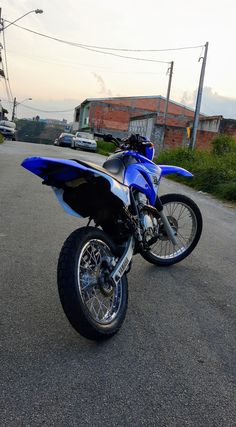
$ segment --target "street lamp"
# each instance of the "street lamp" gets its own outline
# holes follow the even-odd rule
[[[36,10],[32,10],[26,13],[4,27],[4,30],[10,26],[10,25],[14,25],[13,24],[21,19],[31,13],[42,14],[43,12],[43,10],[41,9],[34,9]]]
[[[32,98],[27,98],[20,102],[18,102],[17,103],[16,98],[15,96],[13,103],[12,117],[12,121],[14,121],[15,117],[16,109],[17,106],[28,100],[32,100]]]

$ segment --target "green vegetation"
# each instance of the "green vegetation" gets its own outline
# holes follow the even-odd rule
[[[109,154],[114,152],[116,147],[115,146],[113,143],[102,141],[104,140],[100,140],[98,141],[97,142],[97,152],[100,154],[105,155],[109,155]]]
[[[236,138],[226,135],[218,135],[212,142],[212,152],[197,151],[199,150],[191,151],[186,148],[181,148],[165,151],[164,151],[155,159],[156,163],[163,164],[170,164],[182,167],[189,170],[194,174],[194,178],[185,178],[178,175],[168,176],[171,178],[197,189],[214,195],[224,200],[236,201]]]
[[[45,126],[45,124],[41,122],[36,121],[22,120],[18,120],[17,123],[17,138],[19,141],[32,142],[38,142],[40,134],[44,130]]]
[[[4,139],[3,135],[1,133],[0,135],[0,144],[3,143]]]
[[[26,120],[22,119],[17,121],[17,140],[21,141],[44,144],[53,144],[55,139],[63,132],[63,126],[55,125],[47,125],[46,123],[38,121],[34,121]]]

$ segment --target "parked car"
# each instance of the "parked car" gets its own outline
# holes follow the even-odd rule
[[[0,134],[2,134],[5,139],[8,139],[14,141],[16,140],[16,124],[13,122],[12,122],[5,120],[1,120],[0,123]]]
[[[72,140],[72,139],[74,136],[73,134],[67,133],[61,133],[59,137],[54,141],[54,145],[61,146],[71,146]]]
[[[77,132],[74,137],[71,144],[71,148],[72,148],[76,149],[77,147],[81,149],[85,149],[90,151],[94,151],[95,152],[97,148],[97,144],[95,140],[93,135],[91,133],[83,132]]]

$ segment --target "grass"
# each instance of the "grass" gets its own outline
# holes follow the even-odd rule
[[[98,140],[97,143],[97,153],[104,155],[108,155],[114,152],[115,150],[115,145],[113,143],[102,141],[104,140]]]
[[[185,178],[178,175],[169,176],[170,178],[183,183],[191,187],[211,194],[223,200],[233,201],[236,202],[236,139],[230,137],[230,144],[225,143],[225,135],[222,139],[222,146],[219,141],[219,136],[216,144],[213,143],[212,152],[196,151],[191,151],[187,149],[180,148],[166,151],[163,151],[155,160],[156,163],[163,164],[170,164],[182,167],[189,170],[194,174],[194,178]]]
[[[2,134],[0,134],[0,144],[4,142],[4,138]]]

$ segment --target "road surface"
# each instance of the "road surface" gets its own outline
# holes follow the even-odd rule
[[[181,192],[193,198],[201,208],[204,220],[204,229],[200,243],[191,256],[175,266],[168,268],[156,268],[136,255],[129,277],[129,307],[126,319],[120,332],[108,342],[98,344],[82,338],[71,328],[61,308],[57,292],[56,277],[57,260],[62,243],[72,231],[86,222],[66,215],[58,203],[50,188],[41,185],[41,180],[19,166],[24,157],[38,155],[92,160],[101,164],[104,158],[99,155],[58,147],[16,142],[5,142],[0,147],[0,338],[0,397],[1,401],[0,418],[1,426],[185,426],[236,426],[236,351],[236,210],[228,207],[208,196],[166,180],[162,183],[162,192]]]

